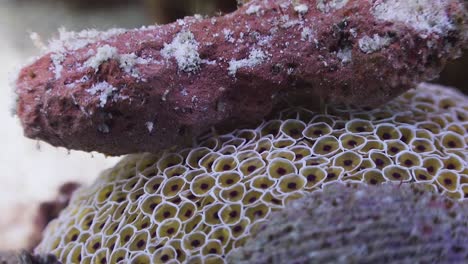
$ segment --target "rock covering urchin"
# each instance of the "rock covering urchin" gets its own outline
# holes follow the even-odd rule
[[[277,263],[465,263],[468,259],[468,203],[458,203],[413,185],[386,184],[376,187],[360,184],[345,184],[337,183],[326,186],[322,191],[314,192],[299,200],[293,202],[284,210],[272,214],[268,221],[258,226],[244,247],[233,253],[228,259],[228,263],[268,263],[272,264]]]
[[[367,110],[352,106],[329,108],[325,113],[315,113],[302,108],[285,110],[276,118],[269,119],[255,129],[245,129],[222,135],[207,135],[196,147],[158,154],[142,154],[126,156],[117,166],[104,172],[93,185],[78,190],[71,199],[70,204],[46,229],[43,240],[36,250],[37,253],[53,253],[63,262],[102,263],[126,263],[130,261],[153,262],[200,260],[221,262],[228,253],[244,244],[250,235],[251,229],[268,217],[273,211],[281,210],[288,202],[320,189],[333,182],[361,182],[376,186],[384,182],[405,183],[416,183],[455,199],[464,200],[468,195],[467,136],[468,122],[468,98],[454,89],[424,84],[375,110]]]
[[[328,102],[376,106],[389,101],[420,82],[435,78],[448,60],[459,55],[461,49],[468,44],[467,12],[460,0],[377,1],[253,0],[235,12],[215,18],[189,17],[171,24],[128,30],[116,29],[105,32],[85,31],[78,33],[62,32],[60,39],[52,41],[44,55],[22,69],[16,82],[18,98],[17,111],[27,137],[43,140],[55,146],[114,155],[147,152],[191,143],[193,138],[202,134],[212,127],[228,130],[259,121],[272,112],[272,108],[286,101],[304,100],[309,107],[317,105],[320,98]]]

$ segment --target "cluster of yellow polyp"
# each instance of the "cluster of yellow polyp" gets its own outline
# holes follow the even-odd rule
[[[352,106],[327,108],[326,113],[315,113],[303,108],[288,109],[280,113],[277,119],[267,120],[257,128],[240,130],[224,135],[209,135],[196,147],[170,153],[129,155],[113,168],[104,172],[92,186],[78,190],[67,208],[48,226],[43,240],[36,250],[37,253],[52,253],[65,263],[137,263],[223,262],[228,253],[244,244],[254,226],[267,218],[272,211],[281,210],[287,203],[336,181],[357,181],[375,185],[386,182],[417,183],[455,199],[466,199],[468,195],[467,137],[468,121],[468,99],[455,90],[424,84],[377,109],[367,110]]]

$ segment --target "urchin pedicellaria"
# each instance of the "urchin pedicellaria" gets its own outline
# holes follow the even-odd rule
[[[188,145],[194,136],[202,134],[212,126],[222,129],[238,128],[241,124],[259,121],[272,111],[275,105],[301,100],[306,107],[317,106],[320,98],[331,103],[348,103],[376,105],[386,102],[422,81],[435,77],[448,59],[455,57],[467,42],[466,11],[463,4],[458,0],[379,1],[252,0],[232,14],[214,18],[189,17],[172,24],[131,30],[114,29],[107,32],[85,31],[78,33],[61,32],[61,39],[52,41],[44,56],[22,70],[17,81],[18,104],[17,112],[22,122],[26,136],[46,141],[56,146],[89,151],[99,151],[110,155],[149,152],[178,145]]]

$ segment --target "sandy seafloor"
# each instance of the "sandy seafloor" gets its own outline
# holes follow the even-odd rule
[[[70,152],[62,148],[55,148],[45,143],[24,138],[18,118],[11,115],[11,110],[13,103],[13,93],[8,81],[14,73],[16,68],[27,61],[31,56],[38,55],[39,51],[35,48],[29,38],[30,32],[37,32],[46,40],[57,33],[57,28],[64,26],[70,30],[77,30],[97,27],[101,29],[112,27],[137,27],[148,23],[141,6],[125,6],[119,9],[103,9],[91,12],[73,11],[57,3],[49,4],[47,0],[38,1],[34,0],[0,0],[0,58],[2,62],[0,69],[0,142],[1,148],[0,157],[0,250],[17,249],[25,246],[31,229],[32,219],[39,202],[53,198],[58,187],[63,183],[69,181],[77,181],[88,185],[93,181],[100,171],[111,166],[116,163],[117,158],[106,158],[100,154],[92,154],[75,151]],[[12,4],[17,1],[23,4]]]

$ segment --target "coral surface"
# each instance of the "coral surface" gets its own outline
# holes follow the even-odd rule
[[[188,17],[169,25],[153,26],[132,30],[115,29],[106,32],[84,31],[79,33],[62,32],[60,38],[52,41],[43,55],[20,72],[16,89],[19,96],[17,112],[22,122],[26,136],[47,141],[53,145],[114,155],[156,151],[163,148],[192,143],[193,136],[201,135],[212,126],[226,131],[241,124],[259,121],[271,112],[273,107],[288,102],[294,105],[303,104],[309,108],[319,105],[319,99],[332,103],[351,103],[374,106],[386,102],[412,87],[418,82],[433,78],[438,74],[447,60],[458,55],[461,47],[467,44],[466,10],[461,2],[456,0],[417,1],[305,0],[300,1],[278,0],[253,0],[232,14],[206,19],[200,16]]]
[[[277,117],[270,118],[255,129],[244,129],[221,135],[208,134],[196,147],[157,154],[129,155],[113,168],[104,172],[93,185],[75,191],[68,207],[46,228],[43,241],[36,249],[36,253],[52,253],[65,262],[97,263],[160,262],[205,261],[218,264],[232,250],[243,245],[253,229],[273,212],[284,208],[288,202],[320,189],[333,182],[362,182],[373,186],[388,182],[401,184],[414,183],[457,200],[465,200],[468,196],[467,136],[468,122],[468,98],[456,90],[438,86],[424,84],[375,110],[368,110],[353,106],[328,108],[325,115],[301,108],[285,110]]]
[[[266,263],[272,264],[277,263],[465,263],[468,259],[468,203],[455,203],[448,199],[409,185],[384,184],[378,187],[370,187],[362,184],[347,186],[343,184],[332,184],[320,191],[293,202],[282,211],[273,213],[269,219],[255,230],[245,245],[229,257],[229,263],[243,264]]]

